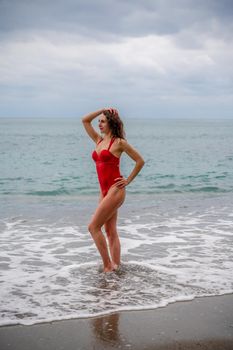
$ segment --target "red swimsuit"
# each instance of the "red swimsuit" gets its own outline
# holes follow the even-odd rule
[[[96,164],[96,169],[100,185],[100,186],[103,196],[106,196],[110,187],[117,182],[113,180],[120,177],[121,177],[119,168],[120,158],[117,157],[112,154],[109,150],[111,146],[115,139],[113,138],[112,138],[109,145],[108,149],[104,149],[98,154],[95,149],[92,154],[92,157]],[[103,141],[103,139],[99,141],[97,145],[101,142]]]

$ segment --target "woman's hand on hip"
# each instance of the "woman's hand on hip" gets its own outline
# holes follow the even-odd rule
[[[114,181],[116,182],[115,185],[119,188],[123,188],[127,186],[128,184],[127,178],[126,180],[124,177],[117,177],[119,178],[115,178]]]

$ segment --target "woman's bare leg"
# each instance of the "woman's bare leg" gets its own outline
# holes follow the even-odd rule
[[[110,219],[116,210],[121,206],[124,201],[125,197],[125,189],[120,189],[116,187],[109,188],[108,194],[102,199],[97,208],[95,212],[91,222],[88,226],[88,228],[93,238],[102,258],[104,266],[104,270],[105,272],[114,270],[114,265],[111,260],[108,251],[106,240],[101,230],[101,228],[104,224],[106,222]]]
[[[116,228],[117,220],[117,209],[116,211],[112,216],[105,224],[105,229],[107,236],[109,244],[110,252],[113,263],[118,266],[120,265],[120,261],[121,249],[119,237],[117,231],[117,226]]]

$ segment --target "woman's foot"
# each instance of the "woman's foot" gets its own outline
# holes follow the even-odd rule
[[[109,272],[116,271],[118,269],[118,265],[112,262],[111,263],[109,266],[105,267],[104,266],[103,272]]]
[[[116,271],[118,270],[120,265],[118,265],[114,263],[112,263],[113,265],[113,270]]]

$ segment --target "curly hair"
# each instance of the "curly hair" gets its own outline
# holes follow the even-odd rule
[[[105,115],[108,122],[108,124],[113,136],[118,138],[122,138],[125,139],[125,136],[124,125],[121,119],[120,118],[118,113],[115,113],[108,110],[107,110],[102,113]]]

